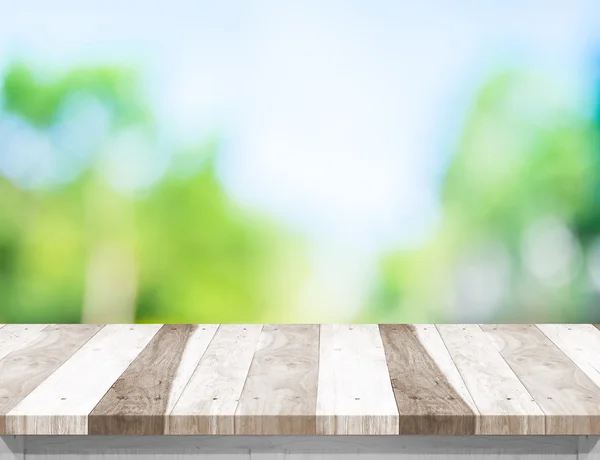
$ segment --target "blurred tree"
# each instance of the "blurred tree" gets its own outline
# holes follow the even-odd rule
[[[421,310],[417,317],[428,320],[455,321],[525,320],[528,316],[541,321],[571,321],[580,319],[586,299],[586,276],[581,265],[576,265],[580,243],[585,252],[585,239],[598,236],[600,217],[598,186],[600,179],[597,126],[584,116],[571,101],[573,95],[548,79],[536,74],[512,71],[493,77],[481,88],[470,110],[457,148],[448,167],[441,192],[442,214],[429,242],[414,250],[390,252],[382,258],[380,280],[374,291],[370,309],[364,316],[385,314],[387,320],[396,321],[414,317],[408,310],[412,308]],[[531,274],[524,261],[533,250],[526,248],[527,236],[533,224],[545,218],[565,224],[567,231],[550,234],[548,242],[572,231],[574,239],[566,239],[567,248],[556,245],[545,252],[555,251],[560,263],[571,263],[569,283],[545,286]],[[486,301],[502,286],[504,292],[488,305]],[[535,257],[540,258],[540,251],[536,248]],[[472,291],[465,298],[464,289]]]
[[[0,114],[0,122],[9,120],[56,144],[40,156],[54,155],[57,168],[68,169],[78,157],[85,166],[63,180],[26,186],[7,175],[6,166],[20,154],[8,139],[0,139],[0,321],[7,322],[248,322],[264,320],[264,316],[275,313],[280,291],[278,273],[283,267],[279,253],[290,237],[262,218],[242,212],[227,196],[216,177],[215,163],[218,159],[218,141],[213,139],[177,152],[168,143],[160,147],[168,153],[161,158],[169,159],[161,175],[139,189],[122,189],[157,159],[151,152],[160,141],[162,133],[142,92],[139,75],[130,70],[112,66],[77,69],[41,79],[24,63],[15,63],[8,69],[2,89],[3,110]],[[76,136],[73,126],[86,130],[101,119],[77,125],[61,125],[66,108],[77,97],[94,97],[102,107],[108,121],[106,128],[94,141],[88,156],[71,152],[57,140],[56,132]],[[76,106],[73,120],[84,116]],[[19,141],[24,135],[19,130],[16,135]]]

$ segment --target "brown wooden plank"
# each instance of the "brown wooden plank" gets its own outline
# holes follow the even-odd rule
[[[414,325],[379,325],[400,420],[399,434],[408,434],[470,435],[476,433],[476,415],[468,404],[449,382],[447,377],[428,353],[418,337]]]
[[[6,414],[12,409],[58,368],[104,326],[100,325],[82,325],[68,324],[66,325],[50,325],[39,332],[30,340],[0,360],[0,434],[6,434]]]
[[[124,435],[159,435],[165,433],[165,418],[174,405],[197,365],[216,330],[218,326],[180,325],[165,325],[157,333],[150,342],[119,378],[91,412],[88,418],[88,426],[89,434]],[[187,349],[196,350],[189,359],[184,359]],[[186,366],[181,365],[185,360]]]
[[[557,435],[600,434],[600,389],[579,367],[533,324],[524,325],[515,324],[511,325],[482,325],[481,327],[487,334],[513,371],[522,382],[546,415],[546,434]]]
[[[295,325],[265,325],[261,333],[255,354],[235,413],[235,433],[251,435],[255,434],[286,435],[316,435],[316,411],[319,345],[319,325]]]

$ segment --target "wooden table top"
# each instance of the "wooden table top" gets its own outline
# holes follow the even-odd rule
[[[473,434],[600,435],[600,331],[598,326],[549,324],[529,325],[76,325],[35,325],[0,326],[0,434],[100,435],[225,434],[253,435],[416,434],[468,435]]]

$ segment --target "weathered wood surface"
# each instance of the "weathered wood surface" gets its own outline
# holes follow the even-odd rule
[[[321,325],[320,341],[319,378],[317,392],[317,433],[325,435],[344,434],[399,434],[399,416],[389,375],[382,339],[377,325]]]
[[[521,381],[546,415],[546,434],[587,434],[600,432],[600,393],[596,384],[565,354],[534,325],[499,325],[497,326],[482,326],[483,330],[489,333],[493,342],[512,370]]]
[[[6,325],[0,328],[0,435],[330,435],[600,435],[600,330],[591,325],[297,325]]]
[[[264,325],[235,414],[235,434],[288,434],[316,435],[316,407],[319,352],[319,335],[320,329],[318,325]]]

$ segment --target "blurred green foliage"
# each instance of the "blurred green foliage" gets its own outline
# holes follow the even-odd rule
[[[572,96],[543,75],[513,71],[491,77],[477,94],[466,120],[456,150],[451,157],[441,188],[442,215],[431,235],[421,247],[390,252],[381,259],[380,280],[374,291],[370,308],[361,315],[360,320],[435,322],[459,321],[556,322],[598,321],[600,316],[589,271],[590,253],[600,232],[600,175],[599,122],[583,115],[571,101]],[[538,280],[527,266],[527,233],[541,218],[564,225],[564,235],[572,234],[572,238],[553,238],[559,242],[567,240],[568,246],[550,244],[535,253],[542,267],[547,257],[548,267],[570,272],[568,281]],[[470,254],[476,261],[460,287],[463,265]],[[496,297],[485,312],[486,289],[493,290],[498,285],[503,285],[501,296],[493,292],[486,297]],[[475,296],[460,295],[465,283]]]
[[[4,107],[6,111],[18,114],[37,127],[49,127],[55,122],[62,104],[74,93],[83,92],[98,97],[110,110],[113,127],[119,127],[133,123],[152,123],[152,116],[149,107],[144,99],[138,74],[133,70],[114,66],[105,66],[73,69],[46,82],[35,75],[32,68],[21,62],[16,62],[10,66],[5,76],[3,85]]]
[[[179,151],[172,151],[170,167],[158,183],[142,193],[130,195],[116,192],[100,173],[108,138],[94,146],[92,158],[83,172],[74,180],[40,189],[20,188],[0,177],[0,322],[190,322],[195,323],[264,321],[265,316],[277,317],[280,294],[275,284],[286,264],[294,264],[297,260],[281,261],[282,249],[291,237],[263,218],[245,213],[228,199],[216,177],[215,166],[220,142],[213,137]],[[140,89],[139,78],[133,71],[112,67],[77,69],[49,79],[39,79],[29,67],[17,62],[8,70],[3,87],[4,113],[17,116],[40,131],[51,130],[58,122],[60,111],[71,96],[85,94],[93,96],[108,108],[110,123],[109,138],[137,126],[153,143],[157,138],[157,125]],[[185,161],[191,157],[203,160],[194,162]]]
[[[143,90],[140,77],[134,70],[111,66],[81,68],[54,75],[48,72],[38,75],[27,64],[16,62],[7,70],[2,87],[0,119],[17,119],[36,133],[51,134],[60,126],[65,108],[75,97],[88,96],[99,102],[107,113],[107,129],[95,142],[80,169],[61,180],[38,187],[22,186],[0,175],[0,322],[185,322],[192,323],[298,321],[295,298],[308,273],[306,242],[263,217],[239,208],[227,195],[217,177],[220,136],[199,139],[195,145],[175,146],[166,141]],[[491,77],[476,94],[440,186],[441,216],[421,246],[383,253],[370,298],[354,318],[354,322],[556,321],[600,321],[600,313],[595,306],[600,279],[600,244],[600,113],[595,121],[579,113],[569,94],[545,76],[514,71]],[[144,145],[166,150],[169,163],[157,182],[128,194],[114,189],[106,172],[106,164],[113,160],[115,142],[132,131]],[[69,168],[73,158],[58,149],[59,165]],[[125,156],[132,143],[116,153]],[[155,160],[150,156],[137,165]],[[0,149],[8,148],[0,138]]]

